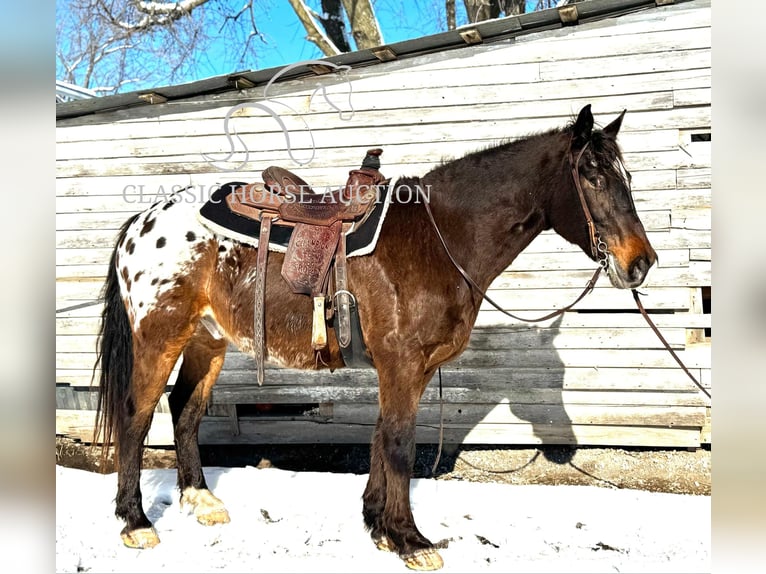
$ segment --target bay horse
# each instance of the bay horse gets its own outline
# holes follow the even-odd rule
[[[377,547],[397,553],[411,569],[435,570],[444,564],[435,547],[417,528],[411,509],[409,487],[414,463],[416,416],[421,395],[439,366],[457,357],[467,346],[485,289],[539,233],[550,228],[603,264],[614,287],[626,289],[641,285],[656,258],[631,198],[630,180],[616,140],[625,112],[602,129],[596,128],[589,104],[566,126],[491,147],[442,164],[421,177],[397,179],[394,190],[420,186],[430,190],[429,208],[394,192],[374,252],[348,260],[348,284],[357,301],[364,339],[379,379],[379,413],[372,440],[369,478],[362,497],[363,521]],[[106,277],[97,362],[101,367],[96,429],[106,446],[114,439],[118,480],[115,514],[126,521],[121,540],[129,547],[148,548],[160,541],[143,509],[139,483],[143,442],[176,360],[182,355],[182,364],[168,400],[173,420],[181,502],[203,525],[229,522],[227,508],[208,490],[201,466],[197,435],[209,395],[221,369],[228,342],[245,352],[253,352],[253,290],[257,248],[209,232],[195,217],[199,206],[169,198],[130,218],[120,229]],[[265,301],[266,360],[282,366],[303,369],[344,367],[333,332],[319,363],[311,347],[312,305],[310,298],[290,292],[279,273],[284,255],[274,252],[268,260]],[[452,263],[459,263],[474,285]]]

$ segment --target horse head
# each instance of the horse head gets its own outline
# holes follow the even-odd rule
[[[623,163],[617,137],[625,111],[603,129],[595,129],[590,105],[585,105],[576,120],[564,133],[569,135],[566,165],[570,184],[554,208],[556,213],[551,218],[555,230],[566,239],[580,246],[586,254],[604,266],[613,285],[622,289],[635,288],[643,283],[651,266],[656,262],[657,256],[648,239],[643,225],[636,212],[630,188],[631,177]]]

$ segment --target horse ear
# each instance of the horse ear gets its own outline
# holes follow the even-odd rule
[[[604,128],[603,131],[606,135],[612,138],[616,138],[621,126],[626,110],[622,110],[624,111],[613,121]]]
[[[581,147],[590,140],[591,135],[594,124],[594,120],[591,110],[591,105],[587,104],[582,108],[574,125],[572,130],[573,140],[576,146]]]

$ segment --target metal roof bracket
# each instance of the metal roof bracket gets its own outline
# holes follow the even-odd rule
[[[379,60],[382,62],[392,61],[397,59],[397,55],[390,47],[386,46],[379,46],[371,49],[372,54]]]
[[[138,95],[138,98],[150,104],[159,104],[167,102],[167,98],[159,94],[152,92],[146,93]]]
[[[468,44],[478,44],[483,42],[483,39],[478,29],[474,28],[469,28],[458,31],[463,40]]]
[[[558,8],[558,13],[561,23],[565,25],[572,25],[578,23],[579,16],[576,4],[571,5],[565,5]]]
[[[335,71],[338,69],[328,65],[320,64],[312,64],[307,67],[317,75],[324,75]]]
[[[247,78],[241,75],[236,75],[228,77],[227,82],[237,90],[241,90],[253,88],[257,85]]]

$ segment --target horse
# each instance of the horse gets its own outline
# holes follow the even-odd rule
[[[615,288],[630,289],[641,285],[657,259],[632,200],[629,171],[625,168],[617,138],[626,111],[603,128],[596,127],[589,104],[568,125],[491,146],[450,161],[445,161],[421,177],[403,177],[391,182],[394,190],[429,189],[428,202],[413,201],[410,193],[393,193],[374,252],[347,260],[348,288],[356,297],[366,351],[378,375],[379,412],[370,446],[370,474],[362,496],[362,520],[377,548],[394,552],[413,570],[436,570],[444,563],[433,543],[417,527],[411,510],[409,487],[414,464],[416,419],[420,398],[436,370],[466,349],[485,290],[542,231],[551,229],[601,264]],[[104,446],[114,442],[118,482],[114,513],[126,523],[120,534],[127,547],[151,548],[160,541],[141,505],[140,478],[143,443],[158,402],[179,356],[183,358],[168,400],[173,422],[181,503],[202,525],[230,522],[225,505],[208,489],[199,459],[198,428],[230,342],[244,352],[253,352],[253,289],[258,248],[214,234],[195,217],[198,206],[170,197],[127,220],[119,231],[103,289],[104,304],[97,346],[98,394],[96,432],[102,432]],[[271,252],[267,264],[265,296],[265,357],[271,364],[300,369],[341,368],[345,365],[332,329],[319,362],[311,345],[312,303],[309,297],[292,293],[279,274],[285,254]]]

